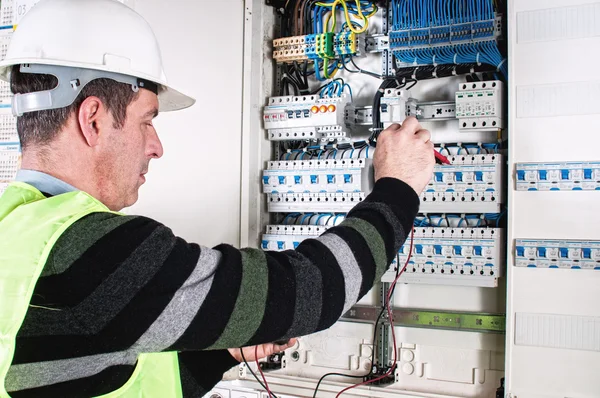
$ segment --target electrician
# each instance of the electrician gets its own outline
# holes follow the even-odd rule
[[[118,211],[136,202],[151,160],[161,158],[163,150],[152,120],[160,112],[189,108],[195,101],[170,87],[164,75],[158,45],[149,24],[133,10],[114,0],[42,0],[26,15],[15,32],[6,58],[0,65],[0,76],[10,81],[23,155],[21,170],[0,199],[0,397],[161,397],[202,396],[220,380],[224,372],[241,361],[239,347],[259,346],[258,357],[280,351],[295,343],[277,345],[268,343],[313,333],[330,327],[380,279],[410,231],[419,206],[418,196],[431,178],[434,160],[430,135],[413,117],[401,126],[394,125],[380,135],[374,163],[376,183],[371,194],[350,212],[344,222],[318,238],[304,241],[296,250],[277,253],[222,245],[209,249],[174,236],[169,228],[149,218],[123,215]],[[247,359],[254,359],[254,348],[243,349]]]

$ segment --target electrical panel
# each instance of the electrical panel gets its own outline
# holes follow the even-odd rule
[[[263,212],[257,217],[255,205],[249,207],[249,227],[256,246],[269,251],[295,250],[300,244],[344,223],[347,213],[370,194],[374,184],[371,162],[377,154],[377,137],[386,128],[414,116],[431,133],[439,161],[423,194],[413,229],[387,271],[370,292],[330,329],[303,338],[278,362],[269,357],[263,362],[267,380],[273,380],[275,394],[335,396],[340,393],[374,397],[394,396],[507,397],[504,380],[508,341],[503,334],[513,336],[515,313],[506,314],[515,273],[535,273],[542,282],[547,274],[534,268],[594,269],[597,247],[592,240],[553,240],[537,235],[517,236],[513,234],[515,191],[574,190],[595,191],[600,181],[594,156],[582,162],[575,156],[528,158],[529,153],[543,153],[544,139],[530,140],[527,133],[535,124],[532,117],[576,98],[575,92],[544,87],[546,98],[533,98],[535,72],[520,78],[519,88],[510,80],[519,73],[509,72],[507,41],[516,42],[516,18],[501,0],[468,0],[459,2],[394,0],[386,2],[279,3],[272,8],[260,6],[265,30],[251,40],[254,49],[273,48],[260,54],[268,70],[250,74],[266,83],[249,109],[262,107],[260,128],[252,133],[266,141],[249,149],[264,153],[249,181],[255,183]],[[537,215],[530,220],[518,220],[537,232],[544,216],[526,192],[517,194]],[[549,32],[560,33],[555,25],[547,24],[540,31],[520,22],[519,35],[528,35],[528,43]],[[517,132],[519,162],[515,162],[513,134],[506,129],[518,119],[522,124]],[[531,24],[554,20],[548,14],[526,17]],[[242,365],[242,382],[261,389]],[[574,162],[538,163],[550,159],[570,159]],[[535,396],[535,390],[521,391],[519,396]],[[561,195],[553,195],[558,210]],[[569,11],[556,20],[569,20]],[[528,97],[514,98],[527,89]],[[544,289],[531,281],[531,289]],[[555,127],[563,132],[568,123]],[[596,15],[591,10],[578,16]],[[560,146],[555,136],[551,146]],[[397,279],[395,290],[388,290]]]
[[[554,163],[522,163],[516,164],[516,189],[519,191],[575,191],[600,190],[600,162],[558,162]]]

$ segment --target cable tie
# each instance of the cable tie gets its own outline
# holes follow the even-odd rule
[[[500,72],[500,70],[503,65],[506,61],[508,59],[504,58],[498,65],[497,68],[497,72]]]

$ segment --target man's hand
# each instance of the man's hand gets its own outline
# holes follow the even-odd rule
[[[424,130],[415,117],[408,117],[402,125],[394,124],[381,132],[377,139],[377,146],[374,159],[375,177],[376,181],[382,178],[389,177],[400,179],[413,188],[419,196],[430,181],[435,163],[434,148],[429,131]]]
[[[279,345],[274,343],[270,343],[258,345],[257,356],[255,354],[256,350],[256,346],[244,347],[243,352],[245,359],[249,362],[264,358],[274,354],[279,353],[295,345],[297,340],[295,338],[289,340],[285,345]],[[239,348],[230,348],[229,351],[233,358],[240,362],[244,362]]]

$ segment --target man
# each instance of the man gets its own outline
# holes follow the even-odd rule
[[[87,397],[105,395],[111,397],[200,397],[220,380],[222,373],[240,361],[240,348],[260,344],[259,356],[288,348],[268,343],[325,330],[366,293],[383,274],[410,231],[419,204],[418,195],[430,180],[434,161],[430,134],[412,118],[381,133],[374,162],[376,183],[373,192],[350,212],[344,222],[317,239],[306,240],[296,250],[278,253],[221,245],[211,249],[183,241],[162,224],[144,217],[126,216],[115,212],[135,203],[150,161],[162,157],[163,149],[151,120],[161,111],[181,109],[192,105],[194,101],[169,87],[163,74],[157,43],[148,24],[132,10],[113,0],[41,0],[20,23],[0,72],[11,83],[23,154],[22,169],[0,200],[0,397]],[[245,349],[246,359],[254,359],[254,349]],[[51,20],[53,29],[39,30]],[[107,21],[99,28],[95,20]]]

